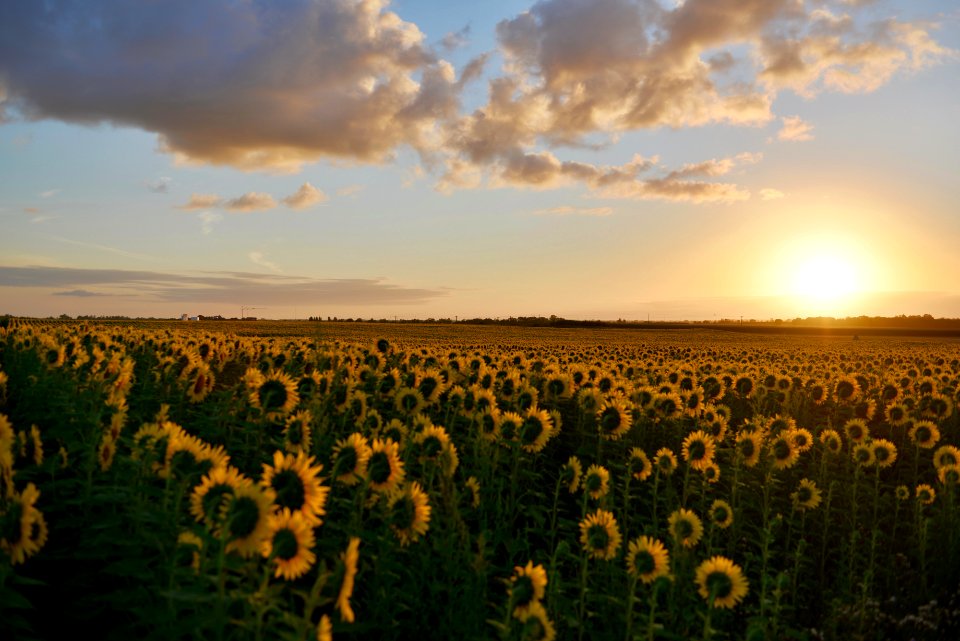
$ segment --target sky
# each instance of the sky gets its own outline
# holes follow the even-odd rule
[[[450,2],[419,0],[167,0],[163,2],[8,0],[0,4],[0,314],[179,317],[181,313],[272,318],[458,318],[556,315],[576,319],[682,320],[919,314],[960,318],[960,5],[932,0],[574,0]]]

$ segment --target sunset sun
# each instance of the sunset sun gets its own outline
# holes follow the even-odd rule
[[[851,296],[861,292],[862,286],[857,269],[852,262],[838,256],[824,254],[810,256],[799,263],[794,272],[792,290],[794,296],[816,303],[838,303]]]

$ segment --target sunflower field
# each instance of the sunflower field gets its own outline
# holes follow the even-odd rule
[[[64,628],[108,639],[954,639],[960,637],[960,341],[871,338],[859,341],[740,335],[703,330],[647,331],[328,323],[85,323],[7,319],[0,327],[0,639],[50,638]]]

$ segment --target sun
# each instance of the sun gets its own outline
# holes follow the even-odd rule
[[[807,303],[820,306],[838,304],[860,292],[861,284],[857,268],[851,261],[837,255],[827,254],[816,254],[801,260],[796,266],[793,272],[792,294]]]

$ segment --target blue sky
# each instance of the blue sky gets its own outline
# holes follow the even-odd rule
[[[943,2],[748,0],[565,0],[471,3],[318,1],[310,2],[35,2],[12,0],[0,14],[0,314],[238,315],[241,305],[258,306],[260,316],[464,317],[556,314],[573,318],[693,318],[923,313],[960,317],[958,181],[960,162],[960,11]]]

